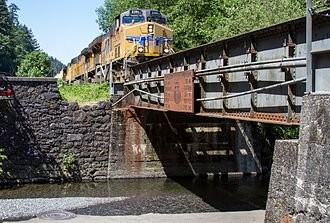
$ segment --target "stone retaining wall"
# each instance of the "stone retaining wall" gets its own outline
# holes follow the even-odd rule
[[[0,148],[4,148],[8,159],[4,162],[5,176],[2,180],[8,182],[15,180],[24,182],[61,180],[69,178],[79,179],[105,179],[107,175],[109,142],[110,138],[110,120],[111,114],[110,103],[104,102],[94,106],[87,106],[80,108],[77,103],[68,103],[61,101],[56,81],[55,79],[45,78],[34,79],[28,78],[11,78],[6,80],[7,84],[11,86],[15,93],[15,99],[11,100],[0,100]]]

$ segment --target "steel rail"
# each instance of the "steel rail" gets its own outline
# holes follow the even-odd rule
[[[139,89],[134,89],[132,90],[122,97],[117,101],[116,102],[112,104],[112,107],[116,106],[117,104],[126,98],[131,94],[135,92],[136,91],[150,96],[162,99],[164,99],[164,97],[157,95],[149,93],[150,92],[143,91]]]
[[[138,80],[136,80],[130,81],[126,83],[124,83],[124,86],[129,86],[131,85],[144,83],[149,82],[158,81],[162,81],[164,78],[164,76],[161,76],[157,77],[149,78]]]
[[[196,101],[208,101],[219,100],[223,100],[227,99],[241,96],[250,94],[255,93],[266,90],[282,86],[284,86],[292,84],[306,80],[306,77],[302,77],[304,78],[300,78],[293,80],[284,82],[277,84],[272,85],[260,88],[252,90],[239,93],[229,95],[220,97],[216,97],[206,98],[196,99]]]

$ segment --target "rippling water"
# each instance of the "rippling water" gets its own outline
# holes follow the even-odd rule
[[[164,179],[155,179],[113,180],[106,182],[58,184],[26,185],[9,189],[4,189],[0,190],[0,198],[43,198],[66,197],[130,197],[127,199],[105,204],[97,205],[79,209],[70,210],[78,214],[103,215],[124,215],[154,213],[189,213],[198,212],[231,211],[256,210],[265,209],[268,185],[268,181],[259,176],[250,176],[249,177],[233,178],[227,177],[215,180],[209,180],[205,178],[186,178]]]

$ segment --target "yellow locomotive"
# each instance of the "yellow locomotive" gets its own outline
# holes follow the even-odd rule
[[[169,28],[166,16],[156,10],[132,9],[119,15],[115,20],[115,24],[110,31],[103,35],[99,36],[92,41],[87,48],[83,49],[80,55],[72,60],[64,73],[64,79],[68,82],[78,81],[89,82],[100,82],[111,79],[114,88],[119,90],[124,82],[128,79],[127,68],[131,63],[136,63],[172,53],[173,29]]]

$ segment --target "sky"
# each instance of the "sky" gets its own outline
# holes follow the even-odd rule
[[[50,56],[55,57],[63,63],[68,64],[72,58],[78,56],[83,48],[87,47],[90,42],[96,37],[102,33],[96,22],[97,16],[95,10],[103,4],[105,0],[7,0],[8,7],[12,2],[20,8],[20,10],[18,14],[20,23],[24,24],[31,29],[40,46],[40,48]]]

